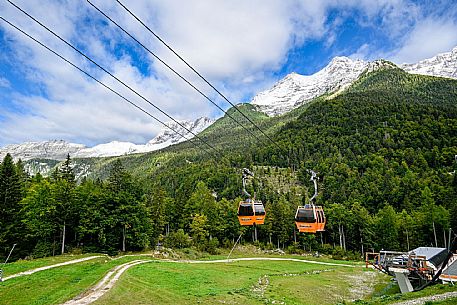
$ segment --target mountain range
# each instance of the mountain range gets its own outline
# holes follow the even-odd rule
[[[194,121],[180,121],[181,126],[174,122],[166,124],[174,130],[175,130],[185,137],[182,137],[176,134],[170,129],[166,128],[154,138],[147,143],[142,145],[135,144],[128,142],[121,142],[115,141],[108,143],[102,144],[89,148],[84,145],[71,143],[61,140],[57,140],[38,142],[28,142],[20,144],[14,144],[8,145],[0,149],[0,160],[9,152],[15,159],[21,159],[25,161],[33,159],[37,159],[64,160],[68,154],[75,158],[109,157],[137,153],[142,153],[149,152],[161,149],[171,145],[176,144],[191,138],[211,125],[215,121],[206,117],[201,117]]]
[[[295,73],[289,74],[269,89],[259,93],[249,103],[254,106],[256,110],[270,116],[278,116],[286,113],[305,104],[318,96],[342,91],[349,86],[366,71],[372,71],[386,66],[395,67],[393,63],[382,60],[377,60],[372,62],[346,57],[336,57],[325,67],[313,75],[302,75]],[[35,159],[62,160],[69,154],[74,158],[108,157],[155,151],[186,140],[169,129],[164,129],[161,133],[146,144],[140,145],[127,142],[120,142],[116,141],[91,147],[59,140],[40,142],[28,142],[20,144],[13,144],[0,148],[0,159],[9,153],[16,159],[29,160]],[[439,54],[431,58],[412,64],[404,64],[397,66],[409,73],[451,78],[457,78],[457,46],[449,52]],[[211,119],[203,117],[193,121],[181,121],[180,123],[195,134],[200,133],[216,121]],[[194,136],[176,123],[169,123],[171,128],[178,131],[188,139]]]
[[[384,60],[378,60],[371,62],[360,60],[356,60],[346,57],[335,57],[326,67],[314,74],[305,76],[295,73],[291,73],[281,80],[270,89],[259,93],[253,98],[251,103],[257,106],[258,110],[263,112],[270,116],[280,115],[300,106],[318,96],[344,89],[357,79],[366,70],[370,71],[376,69],[380,66],[387,64],[394,65]],[[397,66],[409,73],[451,78],[457,78],[457,46],[449,52],[439,54],[431,58],[412,64],[404,64]]]

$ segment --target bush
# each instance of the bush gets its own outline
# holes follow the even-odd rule
[[[218,250],[217,247],[219,246],[219,242],[217,238],[213,238],[209,240],[208,241],[206,245],[206,251],[211,254],[218,254]]]
[[[328,244],[325,244],[319,247],[319,251],[323,254],[330,255],[333,253],[334,247],[333,249],[332,245]]]
[[[171,232],[169,235],[164,238],[164,246],[170,248],[175,248],[180,249],[189,247],[191,243],[191,239],[187,233],[185,233],[183,229],[179,229],[179,230],[175,232]]]
[[[362,259],[361,254],[357,251],[347,251],[346,254],[346,259],[349,260],[358,261]]]
[[[68,254],[75,255],[79,255],[83,254],[83,249],[79,247],[74,247],[76,248],[71,248],[69,252],[68,250]]]
[[[297,242],[295,242],[293,243],[287,247],[286,252],[290,254],[302,254],[304,252],[299,243]]]
[[[343,248],[338,246],[334,248],[331,255],[332,255],[332,258],[336,260],[343,260],[345,257],[345,252]]]
[[[33,250],[32,255],[33,258],[40,258],[52,255],[53,245],[52,243],[43,241],[39,241]],[[57,251],[58,251],[58,249],[54,249]]]
[[[274,250],[277,248],[271,243],[267,243],[264,248],[264,250]]]
[[[224,238],[222,243],[222,247],[227,249],[231,249],[233,247],[234,243],[232,242],[233,241],[227,238]]]

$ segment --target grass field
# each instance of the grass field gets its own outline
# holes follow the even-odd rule
[[[437,285],[417,293],[404,295],[398,294],[398,289],[388,276],[363,268],[360,263],[350,263],[352,267],[342,266],[349,263],[344,261],[336,261],[326,258],[316,258],[296,256],[280,256],[284,258],[304,259],[330,263],[338,265],[324,265],[291,261],[233,261],[229,263],[207,263],[209,259],[225,259],[224,255],[204,257],[205,263],[174,262],[157,259],[147,256],[130,256],[114,259],[102,257],[72,265],[62,266],[28,275],[10,279],[0,284],[0,304],[34,304],[39,305],[60,304],[77,296],[95,285],[114,267],[138,259],[151,261],[129,268],[120,278],[111,289],[93,304],[97,305],[120,304],[339,304],[391,304],[399,301],[457,290],[457,288],[443,285]],[[7,275],[35,268],[85,257],[90,255],[64,256],[27,261],[19,261],[8,265],[5,269]],[[428,304],[456,304],[457,298]],[[269,259],[278,255],[263,255]],[[234,258],[240,255],[235,253]]]
[[[6,264],[3,275],[4,277],[7,276],[28,270],[51,265],[65,262],[81,258],[92,256],[91,254],[86,254],[82,255],[63,255],[43,258],[30,260],[19,260],[15,262]],[[94,256],[98,254],[93,254]]]
[[[364,282],[372,287],[376,283],[378,274],[371,271],[365,271],[358,267],[353,268],[321,265],[282,261],[243,261],[228,263],[200,264],[174,263],[170,262],[156,262],[137,266],[126,272],[114,288],[94,304],[127,304],[126,299],[131,304],[211,304],[225,303],[232,304],[263,304],[267,303],[286,304],[334,304],[340,301],[354,299],[369,295],[371,290],[358,289]]]
[[[110,260],[107,258],[100,258],[80,263],[42,271],[29,275],[11,279],[0,284],[0,304],[11,305],[24,305],[32,304],[36,305],[53,304],[58,304],[70,299],[81,293],[96,283],[112,268],[124,262],[134,260],[133,256],[116,260]],[[23,261],[17,263],[17,269],[23,271],[21,264],[39,266],[43,266],[44,260],[38,260],[38,264],[33,264],[35,261]],[[53,264],[61,260],[57,257],[51,259]],[[73,256],[72,259],[84,257],[85,256]]]

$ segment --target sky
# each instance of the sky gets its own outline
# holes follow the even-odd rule
[[[416,62],[450,50],[457,45],[457,6],[455,0],[439,1],[367,0],[230,0],[121,0],[125,5],[204,76],[234,104],[250,101],[255,94],[266,89],[291,72],[307,75],[315,73],[324,67],[336,56],[346,56],[356,59],[371,60],[383,58],[398,64]],[[126,141],[142,145],[162,131],[163,126],[121,99],[16,30],[0,19],[0,146],[29,141],[64,140],[91,146],[112,141]],[[139,45],[108,21],[85,0],[14,0],[13,2],[50,28],[153,103],[178,120],[193,120],[202,116],[216,118],[222,115],[221,111],[193,90]],[[0,0],[0,15],[166,123],[170,120],[159,113],[150,105],[39,26],[5,0]],[[178,60],[175,56],[113,0],[90,0],[158,56],[193,83],[223,109],[229,109],[229,105]]]

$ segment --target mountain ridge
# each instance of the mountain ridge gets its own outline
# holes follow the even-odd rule
[[[398,65],[382,59],[369,62],[342,56],[334,57],[326,67],[311,75],[303,75],[293,72],[281,79],[270,89],[260,92],[251,100],[250,105],[257,111],[271,117],[285,114],[309,102],[320,95],[329,94],[330,99],[342,92],[363,75],[381,68],[399,68],[411,74],[416,74],[452,78],[457,78],[457,46],[449,52],[442,53],[414,64],[406,64]],[[16,159],[30,160],[35,158],[63,160],[69,152],[74,158],[110,157],[155,151],[184,141],[194,136],[175,123],[168,123],[172,129],[176,130],[186,138],[184,138],[167,129],[164,130],[148,143],[139,145],[128,142],[114,141],[97,145],[93,147],[86,147],[81,144],[76,144],[58,140],[39,142],[27,142],[20,144],[13,144],[0,148],[0,159],[10,152]],[[200,133],[217,120],[202,117],[194,121],[185,121],[179,122],[195,134]]]
[[[179,143],[195,136],[176,123],[173,122],[166,124],[187,138],[183,138],[169,129],[165,129],[146,144],[136,144],[128,142],[114,141],[97,145],[93,147],[87,147],[82,144],[71,143],[63,140],[55,140],[36,142],[27,142],[19,144],[10,144],[0,149],[0,159],[3,159],[6,154],[10,153],[14,159],[21,159],[25,161],[33,159],[46,159],[62,161],[70,154],[72,158],[112,157],[137,153],[145,153],[161,149],[171,145]],[[201,117],[194,121],[183,120],[179,122],[196,135],[214,123],[214,120],[206,117]]]
[[[365,61],[342,56],[338,56],[333,58],[328,65],[321,70],[311,75],[302,75],[292,72],[279,81],[271,88],[257,94],[251,101],[252,104],[256,105],[258,110],[270,116],[274,116],[281,115],[298,107],[318,96],[328,93],[334,93],[345,89],[361,76],[364,72],[370,72],[381,67],[398,67],[412,74],[416,74],[440,77],[457,78],[457,47],[455,47],[449,52],[441,53],[433,57],[418,62],[414,64],[405,64],[397,65],[386,60],[382,59],[371,61]]]

